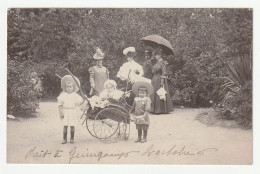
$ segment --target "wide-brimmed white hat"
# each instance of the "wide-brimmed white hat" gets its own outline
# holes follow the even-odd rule
[[[74,76],[74,77],[76,80],[78,84],[78,85],[76,84],[76,83],[72,76],[70,75],[65,75],[61,80],[61,88],[64,90],[66,90],[66,83],[69,81],[75,84],[73,84],[74,88],[74,92],[76,92],[80,89],[79,88],[78,86],[79,84],[80,87],[80,82],[78,78]]]
[[[136,52],[135,47],[128,47],[127,49],[126,47],[123,51],[123,54],[126,55],[129,53],[127,52]]]
[[[104,83],[104,87],[106,90],[106,86],[109,84],[112,84],[116,89],[117,87],[117,83],[113,80],[106,80]]]
[[[93,57],[95,60],[102,60],[105,56],[105,55],[101,50],[101,49],[97,47],[96,52]]]
[[[149,96],[153,93],[153,87],[150,83],[143,81],[138,81],[134,83],[132,87],[132,90],[136,97],[137,95],[138,97],[138,92],[139,88],[146,88]]]

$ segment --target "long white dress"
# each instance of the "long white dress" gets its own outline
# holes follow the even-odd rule
[[[143,69],[141,65],[137,63],[133,60],[134,61],[127,62],[122,65],[119,70],[117,74],[117,77],[124,81],[125,79],[126,81],[128,77],[128,73],[129,75],[130,80],[133,84],[135,79],[138,76],[143,76],[144,72],[143,73]]]
[[[138,81],[145,81],[149,83],[151,83],[151,80],[147,78],[143,77],[144,73],[143,68],[140,64],[136,63],[133,59],[133,61],[127,62],[122,65],[119,70],[117,74],[117,77],[124,81],[128,79],[128,75],[129,75],[129,79],[132,84]]]
[[[62,92],[58,97],[58,103],[59,107],[61,104],[63,107],[64,117],[62,120],[63,127],[64,126],[74,126],[78,124],[78,118],[80,113],[79,112],[79,106],[76,106],[76,104],[80,104],[83,100],[81,96],[74,92],[70,93],[70,94],[66,92]]]

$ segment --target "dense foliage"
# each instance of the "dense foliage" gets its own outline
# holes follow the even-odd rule
[[[222,112],[222,115],[227,118],[237,119],[241,124],[247,128],[252,126],[252,58],[251,54],[248,55],[238,56],[234,62],[231,66],[230,63],[226,62],[227,69],[229,73],[229,75],[223,78],[223,82],[221,86],[222,90],[219,94],[220,98],[220,102],[214,107],[219,111]]]
[[[106,54],[104,65],[109,69],[111,77],[121,83],[115,76],[120,66],[125,60],[121,51],[126,47],[135,46],[137,50],[137,62],[142,63],[144,59],[144,45],[139,39],[151,34],[158,34],[171,42],[174,49],[174,55],[166,58],[169,63],[168,70],[170,91],[174,104],[192,107],[208,107],[212,103],[220,101],[219,95],[222,82],[221,77],[229,76],[222,60],[233,63],[237,56],[249,52],[252,40],[252,9],[247,9],[8,9],[8,88],[8,104],[13,106],[8,107],[8,111],[14,111],[14,106],[22,109],[30,106],[25,104],[28,100],[27,91],[20,91],[24,96],[17,100],[17,87],[25,84],[30,85],[27,79],[29,73],[35,71],[41,76],[43,88],[42,97],[57,96],[60,91],[60,81],[54,74],[63,75],[67,74],[64,68],[69,68],[81,81],[83,90],[87,93],[89,92],[89,79],[88,68],[93,65],[92,57],[98,45]],[[19,74],[19,76],[12,75],[12,73]],[[24,65],[30,62],[30,66]],[[26,67],[20,69],[21,65]]]

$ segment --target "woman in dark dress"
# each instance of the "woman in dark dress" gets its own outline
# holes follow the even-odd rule
[[[152,79],[152,64],[151,55],[151,51],[149,50],[145,50],[145,62],[143,62],[142,67],[143,65],[144,74],[143,76],[149,79]]]
[[[152,85],[154,90],[152,95],[151,96],[151,112],[154,113],[159,114],[168,113],[172,111],[173,111],[173,106],[170,94],[169,93],[168,85],[166,75],[166,67],[168,63],[162,59],[162,51],[160,48],[153,53],[153,57],[156,61],[156,62],[152,67],[152,71],[153,75],[152,80]],[[167,93],[165,99],[160,99],[159,94],[158,96],[157,91],[162,87],[163,87]]]

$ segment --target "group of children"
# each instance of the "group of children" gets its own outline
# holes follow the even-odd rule
[[[67,143],[67,132],[69,126],[70,128],[70,143],[74,143],[75,126],[77,123],[77,107],[83,103],[83,98],[76,93],[79,90],[77,84],[72,76],[68,75],[63,77],[61,81],[61,85],[63,92],[59,95],[58,100],[59,111],[61,120],[63,127],[63,139],[62,144]],[[135,142],[147,142],[147,132],[150,122],[149,117],[149,113],[151,106],[151,101],[149,97],[152,94],[153,88],[151,84],[147,82],[142,81],[138,81],[132,86],[132,90],[135,96],[133,104],[133,108],[134,114],[131,114],[131,117],[134,121],[136,125],[136,129],[138,130],[138,137]],[[105,99],[109,99],[111,98],[118,101],[123,94],[123,92],[118,90],[116,82],[113,80],[107,80],[104,85],[105,89],[100,95],[100,98]],[[141,139],[142,135],[143,131],[143,139]],[[78,82],[79,85],[78,79],[76,79]]]
[[[153,92],[153,87],[151,84],[151,80],[142,77],[143,71],[141,65],[135,63],[131,55],[135,53],[135,47],[129,47],[124,50],[122,54],[126,55],[128,62],[123,65],[120,69],[117,75],[121,80],[128,80],[133,84],[132,91],[135,96],[131,112],[134,111],[134,114],[130,115],[132,120],[134,120],[136,127],[138,131],[138,137],[135,142],[147,142],[147,132],[150,122],[148,113],[151,109],[151,101],[149,97]],[[63,92],[58,96],[58,101],[60,116],[63,126],[63,139],[62,144],[67,143],[67,131],[70,126],[70,135],[71,133],[70,143],[74,143],[75,126],[77,123],[77,111],[80,106],[84,106],[84,101],[76,92],[79,90],[80,82],[77,78],[70,75],[65,75],[61,80],[61,85]],[[104,101],[113,100],[119,102],[124,93],[117,89],[117,84],[114,80],[110,80],[107,72],[101,76],[96,79],[102,86],[103,82],[105,87],[98,85],[100,90],[98,90],[94,87],[96,86],[93,80],[93,74],[91,70],[90,74],[92,73],[92,83],[91,88],[99,92],[94,94],[96,95],[89,99],[91,107],[93,103],[100,103],[96,101],[97,97],[100,101]],[[101,61],[104,56],[98,48],[96,53],[93,58]],[[98,78],[104,77],[102,76],[107,76],[103,80]],[[139,75],[135,74],[138,70]],[[141,139],[142,135],[143,131],[143,139]],[[91,100],[93,97],[93,101]]]

